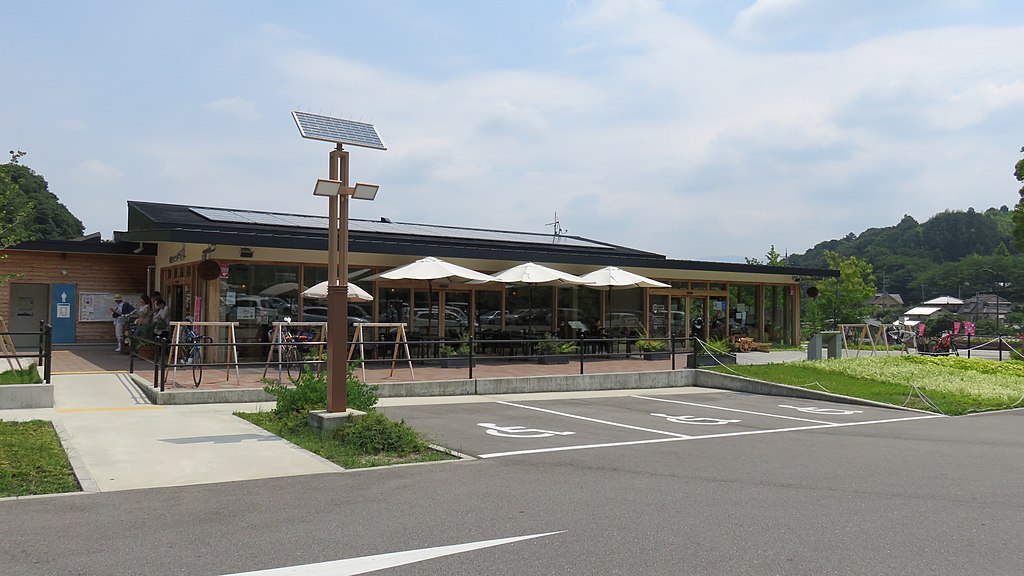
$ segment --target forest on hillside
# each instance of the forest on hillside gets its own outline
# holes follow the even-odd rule
[[[789,266],[825,268],[825,251],[834,251],[845,257],[856,256],[873,266],[877,290],[900,295],[908,305],[939,296],[950,295],[965,298],[981,293],[999,292],[1002,297],[1017,303],[1024,301],[1024,255],[1014,242],[1012,212],[1007,206],[978,212],[969,207],[966,211],[950,210],[938,213],[922,224],[907,214],[897,225],[881,228],[871,228],[858,235],[851,233],[843,238],[821,242],[803,254],[790,254],[785,261]]]

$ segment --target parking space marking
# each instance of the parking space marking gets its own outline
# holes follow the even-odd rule
[[[662,438],[645,440],[598,444],[530,449],[478,455],[480,459],[485,459],[501,457],[597,448],[616,447],[668,442],[690,441],[763,434],[849,427],[854,426],[899,422],[939,418],[946,418],[942,415],[923,415],[891,419],[842,423],[829,423],[778,429],[767,429],[674,438]]]
[[[774,414],[764,413],[712,405],[702,404],[662,398],[633,395],[634,398],[687,405],[734,412],[770,417],[800,421],[821,424],[832,424],[831,422]]]
[[[618,427],[670,436],[683,439],[690,438],[690,436],[661,430],[652,429],[603,420],[562,412],[521,404],[504,401],[500,401],[496,403],[505,405],[538,411],[555,415],[587,421]]]

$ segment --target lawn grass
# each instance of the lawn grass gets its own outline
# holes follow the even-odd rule
[[[0,421],[0,497],[20,496],[80,491],[80,487],[56,432],[50,422],[41,420],[25,421]]]
[[[903,355],[835,359],[761,365],[744,365],[716,369],[766,381],[825,390],[837,394],[932,411],[936,410],[916,394],[915,387],[944,414],[953,415],[1004,409],[1024,405],[1024,362],[1016,361],[996,362],[991,360],[950,357],[930,357]]]
[[[37,365],[33,362],[28,368],[20,369],[14,369],[0,372],[0,385],[7,384],[29,384],[42,383],[43,379],[39,376]]]
[[[394,452],[376,451],[368,452],[343,441],[338,433],[323,434],[307,425],[304,415],[288,415],[280,416],[272,412],[238,412],[234,414],[300,447],[324,458],[347,469],[362,468],[421,462],[428,462],[457,459],[455,456],[431,448],[417,436],[416,448],[410,451]]]

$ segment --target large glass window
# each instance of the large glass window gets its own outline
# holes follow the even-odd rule
[[[553,288],[548,286],[523,286],[506,288],[506,301],[509,314],[506,320],[506,327],[508,331],[518,333],[543,334],[553,332],[552,303]]]
[[[267,343],[272,322],[280,321],[287,317],[297,316],[299,265],[267,265],[238,263],[229,265],[227,277],[220,280],[221,307],[220,320],[238,322],[235,334],[238,343]],[[266,355],[267,350],[264,346],[239,346],[239,354],[250,359]]]
[[[644,306],[644,288],[630,288],[628,289],[613,289],[608,292],[608,302],[605,315],[605,327],[609,333],[614,336],[632,337],[636,335],[637,328],[645,321]]]
[[[730,333],[760,340],[760,327],[758,315],[757,294],[760,286],[748,285],[731,285],[730,290]]]
[[[558,304],[556,318],[557,336],[564,338],[575,338],[580,325],[584,332],[596,330],[596,321],[599,317],[599,295],[595,290],[572,286],[557,287],[557,300]]]
[[[793,298],[792,293],[794,289],[789,286],[776,286],[765,286],[765,333],[770,342],[787,344],[792,343],[793,338],[790,321]]]
[[[502,292],[495,290],[477,290],[476,296],[477,330],[481,332],[501,332],[502,326],[505,315],[502,305]]]

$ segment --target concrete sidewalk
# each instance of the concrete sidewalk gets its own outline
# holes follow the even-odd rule
[[[297,447],[268,432],[233,415],[234,411],[270,410],[273,404],[210,404],[191,406],[154,406],[143,396],[125,373],[71,374],[54,376],[55,408],[0,411],[0,420],[44,419],[54,422],[85,491],[108,491],[199,484],[341,471],[341,467]]]

